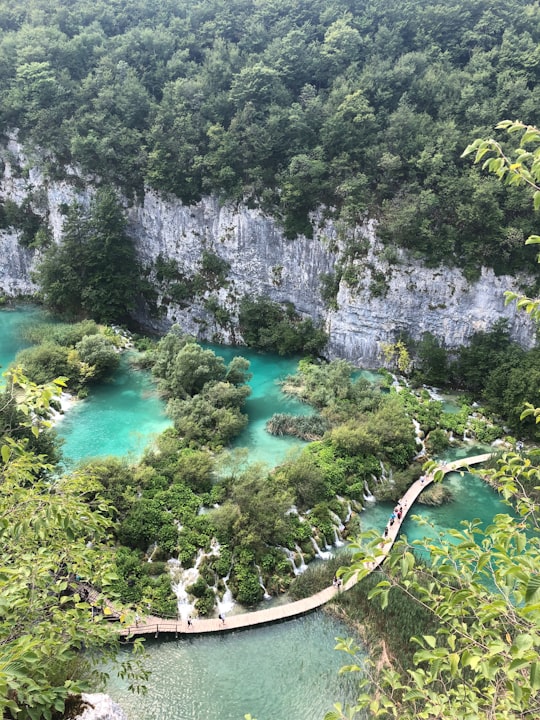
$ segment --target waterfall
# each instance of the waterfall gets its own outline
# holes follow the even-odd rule
[[[225,591],[221,599],[217,598],[217,603],[218,613],[223,615],[231,611],[234,606],[234,600],[231,591],[228,586],[228,581],[230,576],[230,572],[223,578],[223,582],[225,587]]]
[[[416,442],[420,447],[420,449],[413,459],[414,460],[420,459],[426,455],[425,443],[422,437],[423,434],[420,425],[420,423],[415,419],[412,420],[415,430],[415,438]]]
[[[321,550],[315,538],[312,536],[310,539],[312,544],[315,551],[316,557],[321,558],[319,559],[327,560],[333,557],[333,553],[326,551],[321,551]]]
[[[195,567],[184,570],[178,560],[172,559],[167,563],[171,579],[172,592],[177,596],[177,612],[180,619],[185,621],[189,616],[193,614],[195,603],[191,602],[188,594],[186,588],[195,582],[199,576],[199,571]]]
[[[365,480],[364,484],[364,488],[365,492],[363,496],[364,501],[369,502],[376,502],[376,498],[375,497],[371,492],[369,487],[366,480]]]
[[[297,574],[302,574],[307,568],[307,566],[304,560],[304,556],[302,550],[298,544],[295,545],[295,550],[300,559],[300,565],[297,569]]]
[[[336,547],[340,547],[344,545],[345,544],[341,539],[338,534],[338,529],[335,525],[334,528],[334,546]]]
[[[152,563],[154,554],[155,554],[158,548],[158,544],[156,543],[154,543],[151,547],[150,553],[147,559],[148,564],[149,563]]]
[[[445,399],[440,395],[440,391],[436,388],[424,385],[422,386],[429,394],[431,399],[437,401],[442,401]]]
[[[263,591],[264,595],[263,594],[264,599],[269,599],[272,597],[267,591],[262,579],[262,574],[261,569],[259,565],[255,565],[258,571],[258,578],[260,587],[264,590]]]
[[[342,532],[345,528],[344,524],[342,523],[341,519],[336,513],[331,510],[329,510],[329,514],[330,516],[333,520],[339,531],[340,532]]]
[[[295,560],[295,553],[288,548],[282,546],[278,546],[280,550],[284,552],[288,560],[291,564],[292,569],[295,576],[297,576],[301,573],[300,569],[296,567]]]
[[[215,539],[212,539],[209,552],[199,550],[197,556],[194,566],[185,570],[177,559],[170,559],[167,564],[171,578],[171,587],[178,600],[177,605],[178,618],[186,621],[189,616],[194,614],[195,603],[190,597],[186,588],[196,582],[200,575],[199,568],[203,560],[208,557],[215,556],[219,556],[220,548],[219,542]],[[231,608],[234,604],[232,596],[225,582],[226,592],[221,602],[227,604],[227,610]],[[229,595],[225,601],[228,590]],[[218,607],[220,603],[218,599]]]
[[[348,500],[347,503],[347,513],[343,523],[347,524],[350,520],[352,515],[352,508],[351,504]],[[345,500],[342,496],[336,495],[337,500],[341,503],[345,505]]]

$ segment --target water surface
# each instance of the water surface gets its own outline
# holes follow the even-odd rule
[[[64,440],[63,451],[64,458],[67,463],[90,457],[111,455],[138,458],[149,443],[172,423],[165,413],[165,404],[159,396],[149,373],[132,369],[129,364],[129,356],[123,353],[119,367],[110,380],[90,388],[90,394],[86,399],[76,402],[60,420],[56,427],[58,433]]]
[[[34,306],[23,306],[15,309],[4,309],[0,310],[0,375],[7,370],[8,366],[13,362],[17,353],[31,344],[24,338],[24,329],[39,322],[44,322],[50,319],[48,315],[41,309]]]
[[[126,688],[126,682],[112,677],[106,691],[125,708],[130,720],[242,720],[247,713],[260,720],[321,720],[334,702],[354,700],[354,684],[351,677],[338,677],[338,669],[348,661],[347,656],[334,650],[336,636],[345,637],[350,634],[344,625],[320,611],[301,618],[262,628],[219,636],[177,640],[147,642],[147,668],[153,672],[147,697],[133,696]]]

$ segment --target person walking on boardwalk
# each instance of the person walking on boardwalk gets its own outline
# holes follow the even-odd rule
[[[218,616],[219,620],[221,620],[222,624],[225,625],[225,615],[222,613],[221,612]]]

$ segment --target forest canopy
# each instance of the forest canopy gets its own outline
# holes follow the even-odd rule
[[[229,199],[246,200],[280,218],[288,235],[311,234],[310,212],[321,205],[350,224],[368,215],[378,219],[382,241],[403,246],[432,263],[456,263],[473,275],[483,263],[505,271],[524,266],[523,240],[532,230],[526,196],[512,188],[504,192],[499,183],[459,157],[471,137],[488,134],[499,117],[524,117],[538,123],[540,8],[524,0],[469,1],[328,0],[254,2],[250,0],[184,0],[134,0],[130,3],[97,1],[90,6],[80,0],[1,0],[0,5],[0,127],[5,134],[16,132],[28,150],[33,146],[47,151],[53,176],[66,163],[77,163],[83,170],[134,195],[150,186],[191,203],[210,191]]]

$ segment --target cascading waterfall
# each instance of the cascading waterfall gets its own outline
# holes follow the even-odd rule
[[[338,495],[336,495],[337,500],[343,505],[345,505],[346,503],[347,511],[346,515],[344,519],[344,523],[347,524],[350,520],[352,516],[352,506],[350,501],[345,501],[345,500],[342,496]]]
[[[441,395],[439,389],[432,387],[424,385],[422,386],[429,394],[431,399],[437,401],[444,401],[444,399]]]
[[[371,492],[369,487],[366,480],[365,482],[364,480],[364,487],[365,493],[363,493],[363,498],[365,502],[369,502],[372,503],[376,502],[376,498],[375,497]]]
[[[232,593],[228,586],[228,582],[230,577],[230,572],[222,579],[225,587],[225,591],[221,599],[217,598],[217,606],[219,614],[223,615],[230,612],[233,608],[235,604]]]
[[[279,549],[283,551],[291,565],[294,575],[296,576],[300,574],[300,570],[297,567],[295,561],[295,553],[288,548],[279,545]]]
[[[341,520],[341,519],[336,513],[331,510],[328,510],[329,514],[332,519],[337,527],[337,528],[341,534],[345,528],[345,527]]]
[[[150,550],[150,554],[148,555],[147,560],[148,563],[152,563],[154,555],[156,552],[158,548],[158,544],[154,543],[149,550]]]
[[[345,545],[340,534],[345,530],[345,526],[342,522],[340,517],[333,511],[329,510],[329,514],[334,522],[334,542],[333,544],[336,548]]]
[[[189,601],[191,600],[186,588],[198,580],[199,574],[199,570],[195,567],[187,569],[183,569],[180,562],[176,559],[170,559],[167,564],[171,578],[171,586],[173,591],[177,598],[177,610],[179,619],[186,621],[190,615],[194,613],[194,602]]]
[[[316,557],[325,560],[331,559],[333,557],[333,553],[328,551],[322,551],[319,546],[315,538],[312,536],[310,539],[314,549]]]
[[[302,550],[298,544],[295,545],[295,550],[297,554],[300,559],[300,565],[296,568],[297,572],[297,574],[302,574],[307,569],[307,565],[304,560],[304,556]]]
[[[393,484],[393,472],[392,468],[389,469],[388,474],[384,466],[382,461],[380,461],[381,471],[381,479],[387,481],[391,484]]]
[[[258,578],[260,587],[263,589],[264,596],[263,594],[264,599],[270,599],[272,596],[268,593],[266,588],[263,582],[261,569],[259,565],[256,565],[258,572]]]
[[[196,562],[192,568],[184,569],[178,559],[170,559],[167,564],[171,578],[171,587],[178,600],[177,607],[178,617],[185,621],[188,617],[194,613],[195,602],[190,597],[186,588],[195,583],[199,577],[199,568],[203,560],[208,557],[220,555],[220,546],[217,540],[213,539],[211,542],[210,551],[206,552],[202,550],[198,551]],[[230,595],[226,601],[229,611],[234,603],[232,596],[225,583],[226,589],[226,596],[228,590]],[[225,595],[221,603],[225,601]],[[218,599],[218,608],[220,603]]]
[[[344,546],[344,542],[339,536],[338,532],[338,528],[334,525],[334,546],[336,547],[340,547]]]
[[[426,451],[425,444],[423,437],[422,438],[423,433],[421,429],[420,424],[416,419],[412,420],[415,431],[415,438],[416,442],[420,447],[419,452],[414,456],[414,460],[420,459],[426,455]]]

